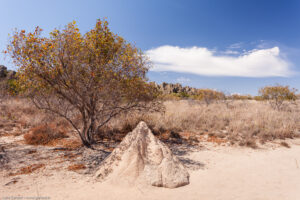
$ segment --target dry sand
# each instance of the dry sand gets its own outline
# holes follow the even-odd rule
[[[96,182],[91,175],[85,175],[63,170],[52,172],[44,170],[27,175],[20,175],[17,183],[3,186],[14,178],[1,175],[0,186],[0,195],[1,199],[13,199],[13,197],[23,197],[17,199],[27,199],[30,197],[42,197],[39,199],[57,199],[62,200],[73,199],[91,200],[102,199],[126,199],[130,200],[151,199],[169,199],[188,200],[192,199],[215,200],[300,200],[300,140],[290,140],[291,148],[280,147],[279,145],[268,146],[263,149],[255,149],[237,147],[219,146],[215,146],[211,144],[204,144],[205,149],[193,152],[182,158],[202,164],[200,168],[196,170],[189,169],[190,177],[190,184],[186,186],[174,189],[161,188],[150,186],[139,186],[127,187],[114,185],[104,182]]]

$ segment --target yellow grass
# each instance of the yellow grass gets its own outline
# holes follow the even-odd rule
[[[153,129],[155,133],[162,134],[168,131],[179,132],[191,132],[198,135],[208,134],[220,138],[226,138],[234,143],[239,141],[241,145],[246,145],[253,146],[253,140],[258,140],[262,142],[275,139],[279,139],[292,138],[299,135],[300,125],[300,110],[298,105],[292,104],[287,104],[284,110],[280,111],[272,109],[267,102],[251,100],[236,100],[227,105],[221,102],[216,102],[207,106],[203,103],[198,101],[181,100],[181,101],[165,101],[166,110],[165,114],[157,114],[143,115],[135,113],[120,117],[110,122],[107,127],[113,127],[118,130],[122,130],[122,127],[134,127],[139,120],[144,120]]]
[[[196,138],[201,140],[200,136],[207,135],[209,140],[220,144],[229,140],[232,144],[236,143],[242,145],[254,146],[257,141],[262,143],[276,139],[281,139],[297,137],[300,135],[300,112],[299,101],[294,104],[286,102],[286,107],[282,110],[274,110],[266,101],[244,100],[236,100],[225,103],[223,102],[215,102],[207,106],[203,101],[179,100],[181,101],[164,101],[165,108],[165,113],[138,113],[134,112],[122,115],[112,120],[99,131],[98,137],[102,140],[112,139],[121,140],[123,136],[133,129],[140,120],[144,120],[148,124],[155,134],[163,139],[167,139],[179,133],[183,137],[188,133],[188,138]],[[69,124],[65,121],[53,115],[45,113],[36,109],[28,100],[22,99],[11,99],[0,104],[2,118],[12,118],[18,121],[25,126],[31,127],[35,127],[45,123],[45,121],[53,123],[58,127],[63,127],[71,129]],[[76,148],[79,146],[78,141],[72,144],[66,140],[62,140],[69,144],[62,145]]]

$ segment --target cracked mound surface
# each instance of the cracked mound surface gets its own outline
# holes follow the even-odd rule
[[[140,122],[136,128],[131,132],[127,134],[127,135],[119,145],[111,154],[108,158],[104,160],[96,174],[96,178],[102,180],[108,180],[114,183],[121,183],[132,184],[136,183],[141,184],[149,184],[153,186],[172,188],[183,186],[189,184],[189,174],[180,161],[175,157],[167,146],[155,137],[147,126],[145,122]]]

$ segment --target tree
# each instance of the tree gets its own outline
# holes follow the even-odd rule
[[[291,89],[287,86],[275,85],[277,86],[266,86],[262,88],[259,90],[259,94],[260,94],[262,99],[267,100],[270,104],[272,108],[279,110],[281,110],[283,106],[284,101],[295,101],[297,98],[296,94],[295,94],[297,90],[293,88]]]
[[[232,98],[235,100],[251,100],[254,98],[250,95],[244,95],[236,94],[232,94]]]
[[[156,98],[156,90],[153,85],[147,83],[146,74],[150,66],[149,62],[142,52],[137,48],[131,44],[126,42],[123,38],[110,31],[107,20],[97,20],[95,27],[83,35],[82,35],[77,27],[75,22],[70,23],[62,30],[55,30],[50,33],[50,37],[41,37],[42,28],[37,27],[33,33],[26,34],[24,30],[14,32],[10,43],[8,46],[7,51],[11,56],[14,62],[19,68],[17,75],[18,86],[20,91],[28,96],[38,108],[54,113],[61,117],[65,118],[76,130],[85,146],[90,147],[93,142],[93,135],[104,125],[114,117],[123,112],[127,112],[134,109],[149,109],[154,107],[148,104]],[[74,119],[78,115],[82,122],[79,126]]]
[[[225,95],[223,92],[216,91],[211,89],[200,89],[196,91],[195,99],[199,100],[203,100],[206,104],[207,106],[213,102],[213,101],[218,100],[224,99]]]

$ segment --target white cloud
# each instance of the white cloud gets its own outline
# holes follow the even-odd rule
[[[175,46],[160,46],[160,47],[149,50],[146,53],[154,64],[152,71],[169,71],[180,72],[211,76],[229,76],[252,77],[267,77],[278,76],[285,77],[291,75],[290,64],[289,62],[280,56],[280,51],[279,47],[275,47],[267,49],[255,49],[239,55],[237,56],[226,55],[220,56],[215,55],[215,52],[203,47],[182,48]]]

